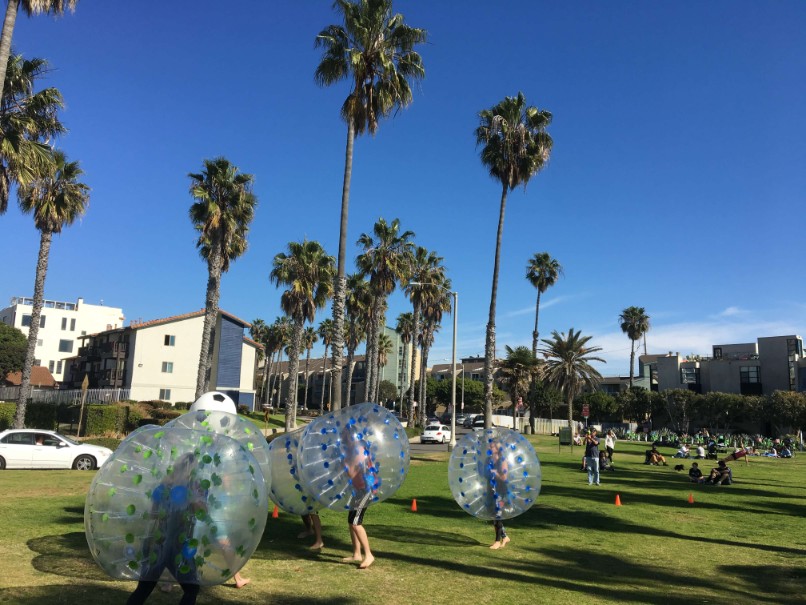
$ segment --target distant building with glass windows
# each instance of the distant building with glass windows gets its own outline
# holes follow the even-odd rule
[[[125,319],[121,308],[86,303],[83,298],[78,298],[76,302],[67,302],[51,300],[44,300],[35,354],[34,366],[46,366],[57,382],[63,382],[65,377],[66,360],[76,355],[79,345],[79,338],[85,335],[123,327]],[[0,311],[0,321],[21,330],[26,337],[28,336],[33,307],[33,297],[15,297],[10,300],[10,305]]]

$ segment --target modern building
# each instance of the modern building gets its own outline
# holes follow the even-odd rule
[[[82,336],[106,330],[112,330],[123,326],[125,318],[121,308],[86,303],[82,297],[75,302],[67,302],[51,300],[44,300],[40,321],[34,364],[46,367],[59,383],[65,380],[65,360],[74,356],[78,348],[78,339]],[[13,297],[9,306],[0,311],[0,321],[21,330],[27,338],[31,321],[33,306],[33,298]]]
[[[173,403],[194,401],[204,319],[204,309],[189,314],[133,324],[129,326],[78,337],[81,341],[77,357],[71,358],[66,383],[67,388],[79,388],[86,374],[90,388],[128,388],[132,399],[139,401],[160,400]],[[258,348],[262,346],[243,335],[250,324],[220,309],[211,341],[212,359],[208,383],[209,390],[225,391],[236,403],[254,407],[254,380]]]
[[[803,356],[802,338],[796,334],[760,338],[754,343],[724,344],[712,346],[712,356],[701,356],[683,357],[678,353],[671,352],[666,355],[641,355],[639,366],[642,377],[650,382],[652,390],[687,389],[700,393],[719,392],[752,395],[769,395],[776,391],[806,391],[806,361]]]

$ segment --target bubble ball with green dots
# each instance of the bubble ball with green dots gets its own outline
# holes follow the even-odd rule
[[[268,508],[268,486],[257,460],[246,445],[231,437],[213,432],[177,427],[145,426],[131,433],[96,474],[90,487],[85,506],[85,527],[87,540],[94,560],[113,578],[135,580],[157,580],[166,570],[180,582],[207,585],[221,584],[234,575],[248,560],[259,544],[265,527]]]

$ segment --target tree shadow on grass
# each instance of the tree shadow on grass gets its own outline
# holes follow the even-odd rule
[[[431,546],[450,547],[463,547],[480,546],[480,542],[467,536],[455,533],[428,529],[421,529],[401,526],[381,525],[370,525],[369,529],[373,540],[419,544]]]
[[[31,563],[34,568],[41,572],[67,577],[76,577],[90,580],[107,581],[113,580],[97,565],[90,552],[84,532],[72,532],[67,534],[44,536],[32,539],[27,542],[28,548],[37,553]]]

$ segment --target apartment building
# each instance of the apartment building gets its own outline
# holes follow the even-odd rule
[[[80,337],[101,331],[117,329],[124,325],[125,318],[121,308],[86,303],[82,297],[75,302],[44,300],[41,316],[34,365],[46,367],[58,383],[65,380],[65,360],[74,356],[78,349]],[[15,297],[10,300],[10,305],[0,311],[0,321],[21,330],[28,337],[33,307],[33,297]]]
[[[65,381],[67,388],[79,388],[86,374],[90,388],[128,388],[132,399],[140,401],[149,400],[161,400],[174,403],[194,401],[204,319],[204,309],[188,314],[150,321],[133,323],[129,326],[81,336],[77,356],[71,359]],[[210,390],[217,390],[227,393],[236,403],[254,407],[254,383],[257,355],[260,345],[244,335],[250,324],[220,309],[211,341],[212,359],[208,383]]]

